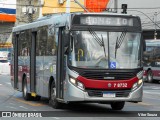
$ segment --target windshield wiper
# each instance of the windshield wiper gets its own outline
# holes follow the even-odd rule
[[[89,28],[89,31],[90,33],[100,46],[103,47],[104,45],[103,39],[102,41],[95,32],[96,31],[91,30],[91,28]]]
[[[115,59],[116,57],[118,47],[119,49],[126,35],[126,32],[122,32],[119,38],[117,37],[115,48]]]
[[[105,56],[106,58],[106,54],[104,42],[102,34],[101,35],[101,40],[99,37],[96,33],[97,32],[93,31],[90,27],[89,30],[89,31],[92,36],[97,42],[102,48],[103,46]]]

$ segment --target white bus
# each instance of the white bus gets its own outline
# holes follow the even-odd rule
[[[144,75],[143,77],[144,81],[148,82],[159,81],[160,81],[160,39],[152,39],[150,40],[146,40],[146,51],[144,53]]]
[[[32,23],[18,26],[13,28],[13,34],[14,56],[11,63],[11,83],[15,89],[23,92],[23,96],[26,100],[35,98],[39,100],[41,96],[46,97],[50,100],[50,104],[55,108],[60,108],[64,103],[77,102],[93,102],[107,104],[111,105],[112,109],[117,110],[123,109],[126,101],[135,102],[142,102],[142,88],[143,84],[142,80],[143,74],[142,61],[143,43],[141,36],[142,31],[140,18],[136,16],[120,14],[96,13],[71,13],[69,14],[58,14],[44,17]]]

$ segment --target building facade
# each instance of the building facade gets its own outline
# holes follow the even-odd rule
[[[15,0],[17,1],[16,10],[17,10],[16,15],[16,24],[15,26],[28,23],[33,21],[37,19],[40,15],[41,1],[43,0]]]
[[[16,0],[0,0],[0,51],[10,51],[12,47],[11,40],[11,35],[12,27],[14,26],[16,19]]]
[[[73,1],[75,0],[44,0],[44,3],[42,9],[42,15],[45,15],[59,13],[64,13],[79,12],[84,12],[84,9],[75,2]],[[83,6],[84,6],[84,0],[76,0]]]

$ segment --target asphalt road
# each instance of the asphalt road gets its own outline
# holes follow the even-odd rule
[[[43,98],[39,101],[27,101],[23,100],[22,95],[22,93],[13,89],[10,83],[10,76],[8,75],[0,75],[0,111],[22,111],[20,112],[29,111],[35,112],[40,111],[49,111],[44,114],[48,115],[46,113],[54,115],[51,117],[46,119],[59,119],[70,120],[70,119],[78,116],[78,119],[85,117],[85,119],[90,120],[101,120],[110,117],[110,119],[117,119],[115,118],[126,120],[130,117],[129,119],[134,120],[145,119],[147,118],[139,117],[131,117],[138,114],[137,112],[133,113],[132,111],[141,111],[141,113],[144,113],[144,111],[149,111],[147,112],[152,113],[152,111],[158,111],[160,115],[160,84],[156,83],[145,83],[143,88],[144,88],[143,102],[138,103],[132,103],[126,102],[126,104],[123,110],[121,111],[116,111],[116,112],[111,109],[110,105],[91,103],[82,104],[64,105],[63,109],[53,109],[49,104],[47,99]],[[156,117],[153,117],[152,119],[158,120],[160,118]],[[150,120],[151,118],[150,116],[149,118],[146,119]],[[0,118],[0,120],[4,119],[5,118]]]

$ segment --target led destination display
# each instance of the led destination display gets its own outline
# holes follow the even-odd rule
[[[127,18],[113,17],[100,17],[91,16],[87,17],[81,17],[80,20],[80,24],[85,25],[99,25],[114,26],[133,26],[133,18]]]

